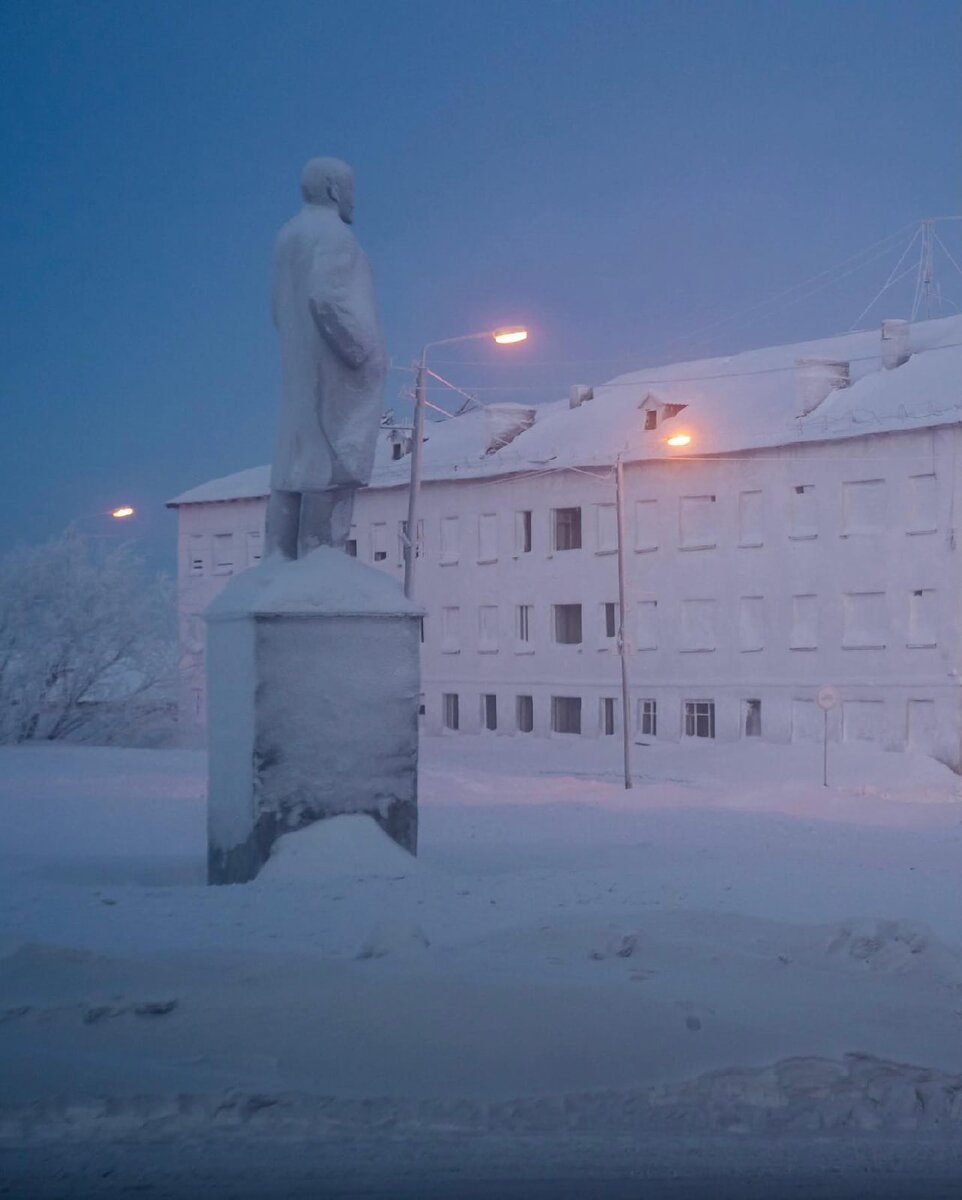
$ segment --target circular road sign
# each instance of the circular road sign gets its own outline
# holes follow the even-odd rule
[[[835,707],[838,703],[839,698],[837,690],[832,685],[825,685],[819,688],[816,697],[816,702],[822,710],[827,711]]]

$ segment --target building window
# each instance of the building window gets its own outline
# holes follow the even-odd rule
[[[812,539],[818,536],[818,517],[814,484],[802,484],[794,486],[791,496],[790,527],[789,537],[797,540]]]
[[[481,605],[479,609],[479,644],[478,648],[480,653],[492,653],[498,651],[498,607],[493,605]]]
[[[214,534],[214,555],[213,574],[218,575],[229,575],[233,573],[234,561],[233,534],[229,533]]]
[[[657,429],[658,419],[658,413],[656,408],[647,409],[645,413],[644,430],[651,431]]]
[[[561,644],[582,644],[582,606],[578,604],[560,604],[553,606],[554,618],[554,640]]]
[[[552,510],[552,548],[556,551],[562,551],[578,549],[582,548],[582,532],[581,509],[577,508],[561,508]]]
[[[635,508],[635,551],[640,552],[649,552],[657,549],[659,544],[657,520],[658,516],[657,501],[653,499],[636,501]]]
[[[426,619],[423,615],[418,617],[419,633],[419,640],[422,645],[425,641],[425,621]]]
[[[937,485],[935,474],[923,474],[910,477],[908,481],[907,512],[907,534],[925,534],[935,532],[938,524]]]
[[[658,646],[658,605],[657,600],[644,600],[637,603],[636,637],[635,646],[636,651],[656,650]]]
[[[759,547],[763,545],[763,494],[761,490],[750,490],[739,493],[739,547]]]
[[[419,696],[418,713],[419,717],[423,717],[426,712],[426,706],[424,693],[420,693]]]
[[[456,606],[448,606],[442,608],[441,614],[442,622],[441,652],[446,653],[458,653],[460,649],[460,608]]]
[[[348,538],[345,542],[345,551],[348,556],[356,558],[357,556],[357,538]]]
[[[886,501],[886,485],[884,480],[874,479],[865,481],[843,482],[842,487],[842,536],[873,534],[883,532],[887,524]]]
[[[497,535],[497,514],[482,514],[479,518],[479,552],[478,559],[479,563],[489,563],[497,561],[498,556]]]
[[[745,710],[744,733],[745,737],[760,737],[762,732],[761,721],[761,699],[747,699],[745,703]]]
[[[398,565],[404,565],[408,533],[408,523],[406,519],[398,522]],[[421,558],[423,553],[424,521],[419,519],[417,523],[417,536],[415,542],[415,558]]]
[[[520,510],[515,513],[515,552],[519,554],[532,552],[532,510]]]
[[[455,693],[444,693],[442,697],[443,707],[443,724],[446,729],[457,731],[459,728],[459,696]]]
[[[642,736],[648,736],[653,737],[657,736],[657,704],[655,699],[644,699],[639,702],[639,730]]]
[[[843,648],[884,648],[887,640],[887,613],[886,594],[882,592],[865,592],[863,593],[846,593],[843,597],[843,633],[842,644]]]
[[[194,575],[204,575],[206,554],[205,539],[202,535],[191,535],[189,541],[189,574]]]
[[[615,699],[611,697],[603,697],[601,701],[601,727],[603,735],[607,736],[614,735],[615,731]]]
[[[529,695],[517,695],[516,700],[516,721],[518,732],[529,733],[533,731],[533,697]]]
[[[792,596],[792,627],[790,641],[790,650],[812,650],[818,647],[818,598],[813,593]]]
[[[739,605],[739,649],[743,652],[753,652],[763,650],[765,642],[764,598],[760,596],[745,596],[740,598]]]
[[[617,635],[617,604],[613,602],[606,602],[601,605],[602,613],[602,627],[603,637],[607,639],[614,639]]]
[[[455,517],[442,517],[441,524],[440,561],[444,565],[459,562],[459,518]]]
[[[523,604],[516,606],[516,636],[517,642],[525,645],[529,643],[531,639],[531,625],[533,609],[532,605]]]
[[[597,504],[596,509],[596,532],[597,536],[596,553],[613,553],[617,551],[617,512],[614,504]]]
[[[483,694],[481,698],[482,715],[482,724],[484,730],[491,731],[497,731],[497,699],[496,694]]]
[[[934,589],[917,589],[910,594],[908,645],[913,648],[933,647],[937,644],[936,629],[936,593]]]
[[[876,743],[881,740],[883,728],[884,702],[875,700],[844,700],[842,704],[842,737],[845,742],[867,742]]]
[[[568,734],[581,734],[581,697],[553,696],[551,700],[551,727],[553,732]]]
[[[248,566],[252,566],[261,561],[263,549],[263,539],[261,531],[248,531],[246,537],[247,558]]]
[[[716,495],[704,495],[702,496],[685,496],[680,498],[679,518],[680,526],[680,545],[682,549],[691,550],[713,548],[717,542],[717,534],[715,526],[716,514]]]
[[[387,525],[383,522],[380,522],[371,524],[371,533],[372,561],[377,562],[386,560],[387,556]]]
[[[697,738],[715,738],[715,703],[711,701],[685,701],[685,736]]]
[[[699,652],[714,651],[717,643],[717,601],[713,599],[688,599],[681,602],[681,640],[680,649],[684,652]]]

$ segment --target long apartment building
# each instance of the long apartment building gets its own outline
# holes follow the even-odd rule
[[[869,741],[892,750],[911,745],[962,767],[962,634],[958,532],[962,459],[962,317],[914,324],[887,321],[881,330],[635,372],[535,409],[502,404],[427,426],[415,596],[425,609],[422,655],[423,723],[428,732],[605,737],[621,734],[615,460],[624,462],[626,595],[625,625],[633,734],[638,739],[761,738],[783,742],[822,738],[823,716],[814,699],[821,685],[834,685],[841,701],[828,715],[832,739]],[[177,497],[183,712],[187,721],[204,723],[204,608],[231,575],[260,561],[269,471],[265,466],[210,482]],[[400,579],[410,463],[404,433],[386,428],[371,485],[358,495],[349,552]]]

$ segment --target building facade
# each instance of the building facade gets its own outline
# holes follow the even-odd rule
[[[960,478],[962,322],[942,321],[915,327],[913,357],[887,369],[877,333],[820,342],[817,375],[845,363],[846,370],[811,408],[812,346],[780,348],[775,368],[758,352],[727,361],[721,397],[710,390],[719,360],[630,376],[611,383],[607,412],[605,390],[581,391],[492,452],[484,413],[430,427],[425,459],[437,442],[423,490],[418,536],[417,597],[425,609],[422,656],[425,731],[614,738],[621,734],[616,508],[612,462],[624,443],[626,604],[625,623],[633,734],[637,740],[762,738],[782,742],[822,739],[823,717],[814,700],[820,686],[834,685],[841,701],[828,715],[831,739],[918,748],[959,767],[962,730],[960,584],[956,526]],[[203,723],[203,608],[230,576],[260,560],[267,487],[267,469],[257,469],[194,489],[177,499],[185,719]],[[402,579],[406,467],[386,432],[374,484],[358,495],[351,549],[365,561]],[[748,428],[738,429],[735,394],[743,394]],[[676,454],[666,440],[681,431],[691,441]]]

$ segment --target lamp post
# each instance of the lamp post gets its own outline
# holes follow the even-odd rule
[[[417,367],[411,458],[411,477],[406,532],[404,540],[404,594],[409,599],[413,599],[414,579],[416,555],[418,508],[422,473],[422,460],[424,413],[426,399],[427,353],[429,349],[439,346],[490,338],[500,345],[523,342],[528,336],[527,330],[520,327],[507,327],[448,338],[426,343],[422,348]]]

